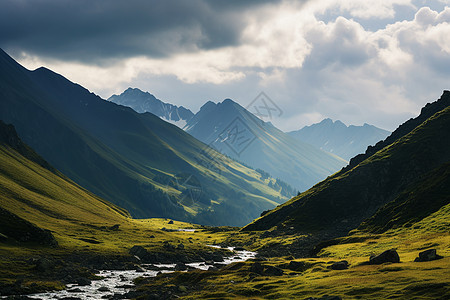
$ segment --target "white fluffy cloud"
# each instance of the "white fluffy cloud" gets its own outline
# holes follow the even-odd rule
[[[310,4],[315,12],[323,14],[329,11],[340,14],[346,13],[353,17],[357,17],[363,19],[378,18],[382,19],[387,18],[393,18],[395,15],[395,6],[413,6],[410,0],[382,0],[372,1],[350,0],[318,0],[311,3]]]

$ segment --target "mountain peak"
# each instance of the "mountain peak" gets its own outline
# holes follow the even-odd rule
[[[179,107],[172,104],[163,102],[150,93],[143,91],[138,88],[129,87],[119,95],[113,95],[107,100],[117,104],[130,107],[138,113],[143,113],[148,112],[153,114],[168,122],[178,126],[178,127],[183,128],[188,120],[194,115],[191,111],[181,106]]]
[[[313,124],[296,131],[289,132],[289,134],[295,138],[313,145],[321,149],[337,155],[347,160],[349,160],[356,155],[363,152],[369,145],[372,145],[386,137],[389,133],[389,132],[368,124],[361,126],[352,125],[348,126],[340,120],[333,121],[329,118],[326,118],[319,123]]]
[[[128,87],[121,95],[127,95],[131,94],[138,95],[149,95],[153,97],[154,97],[153,95],[148,92],[142,91],[141,89],[137,88]]]
[[[333,122],[334,121],[330,118],[326,118],[322,120],[319,124],[321,123],[324,124],[332,124]]]
[[[223,100],[222,104],[228,104],[226,105],[233,104],[237,104],[236,102],[229,98],[227,98]]]
[[[340,120],[336,120],[334,123],[335,125],[343,127],[341,126],[346,127],[347,127],[347,125],[341,121]]]
[[[201,106],[200,111],[204,110],[208,110],[213,108],[217,106],[217,104],[212,101],[207,101],[206,103]]]

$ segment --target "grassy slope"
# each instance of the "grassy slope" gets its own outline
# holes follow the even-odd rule
[[[421,125],[389,146],[379,151],[352,169],[334,175],[305,192],[273,210],[262,218],[256,220],[244,229],[249,230],[257,230],[268,229],[276,225],[293,226],[303,232],[334,231],[336,235],[343,234],[356,227],[364,220],[375,214],[377,210],[395,199],[409,187],[418,184],[427,179],[428,173],[448,162],[450,158],[450,133],[448,129],[450,125],[450,107],[436,114]],[[442,176],[438,172],[435,176]]]
[[[162,276],[140,288],[146,291],[176,288],[176,294],[189,299],[209,299],[213,298],[228,299],[240,298],[261,299],[286,299],[314,297],[325,295],[339,295],[346,299],[378,299],[395,298],[434,299],[449,296],[449,271],[450,241],[448,233],[450,214],[450,204],[410,226],[399,227],[381,234],[371,234],[361,231],[354,232],[354,237],[360,237],[360,242],[335,245],[322,250],[317,258],[295,259],[309,264],[309,268],[303,272],[295,272],[285,269],[284,276],[256,276],[249,272],[250,263],[237,264],[218,272],[200,272],[178,273],[168,278]],[[13,283],[18,278],[24,279],[23,285],[28,286],[35,283],[44,288],[63,288],[60,283],[43,278],[42,273],[36,273],[26,261],[30,257],[50,254],[60,258],[72,253],[126,254],[131,245],[140,244],[153,251],[160,251],[164,241],[183,242],[189,252],[204,249],[204,245],[229,241],[247,243],[249,248],[256,249],[266,244],[280,242],[288,243],[298,238],[294,236],[265,238],[254,232],[223,232],[213,233],[202,229],[197,226],[179,222],[169,225],[164,219],[136,220],[130,219],[124,211],[86,191],[61,175],[57,174],[26,158],[10,147],[2,146],[0,153],[1,163],[0,168],[0,205],[41,227],[52,231],[59,244],[60,248],[51,248],[34,245],[19,245],[15,243],[0,243],[1,267],[0,284]],[[370,253],[377,253],[393,247],[398,249],[402,263],[377,266],[358,265],[367,260]],[[445,258],[434,262],[412,263],[418,252],[428,248],[436,248]],[[346,258],[351,264],[351,269],[342,271],[332,271],[327,268],[331,262]],[[287,257],[269,258],[264,264],[278,266],[292,260]],[[165,232],[158,229],[163,228],[197,228],[199,232]],[[103,230],[102,226],[109,226],[120,223],[120,231]],[[182,285],[188,287],[188,294],[177,288]],[[94,244],[79,239],[97,240],[100,244]],[[188,238],[193,238],[194,243],[189,243]],[[155,239],[149,239],[149,235],[154,235]]]
[[[259,276],[249,270],[252,263],[250,262],[236,264],[217,272],[209,272],[197,271],[186,274],[180,273],[169,276],[160,276],[141,285],[140,290],[150,293],[154,291],[171,290],[185,299],[303,299],[310,297],[321,297],[327,295],[340,296],[345,299],[450,299],[450,236],[448,232],[450,225],[450,203],[436,212],[409,226],[399,227],[381,234],[369,234],[359,231],[354,233],[353,240],[360,239],[359,243],[346,241],[341,244],[324,248],[316,258],[295,259],[295,261],[304,262],[307,266],[306,271],[294,272],[282,265],[291,262],[292,257],[272,257],[261,264],[282,267],[284,271],[284,276]],[[396,248],[400,256],[401,263],[377,265],[364,265],[371,254],[376,254],[391,248]],[[255,246],[275,242],[279,238],[264,238],[253,232],[228,233],[238,235],[241,241],[249,240]],[[427,262],[413,262],[421,250],[436,248],[439,255],[443,255],[443,259]],[[351,264],[349,269],[340,271],[329,269],[330,263],[346,259]],[[180,292],[178,286],[186,286],[189,293]],[[284,236],[285,241],[289,242],[289,236]]]
[[[126,211],[100,198],[79,186],[52,168],[50,170],[40,165],[43,160],[28,147],[21,153],[5,143],[0,143],[0,207],[41,228],[51,231],[59,245],[58,247],[48,247],[32,243],[19,243],[10,237],[7,241],[0,241],[0,270],[0,294],[2,285],[12,284],[19,278],[24,280],[22,286],[30,286],[35,283],[35,290],[62,288],[62,284],[57,280],[34,270],[33,265],[26,262],[33,257],[52,256],[65,260],[66,255],[81,254],[91,256],[95,254],[127,256],[130,248],[134,245],[142,245],[151,251],[165,252],[163,245],[165,241],[175,244],[184,243],[186,253],[196,253],[200,251],[211,251],[205,245],[214,243],[216,238],[223,239],[220,234],[216,235],[204,231],[201,226],[176,221],[169,225],[167,219],[132,219]],[[162,226],[168,229],[189,228],[196,228],[197,232],[171,232],[161,231]],[[107,229],[116,224],[120,225],[118,231]]]
[[[261,264],[282,267],[286,273],[282,276],[258,276],[250,271],[251,262],[234,265],[215,273],[197,272],[160,277],[143,283],[140,290],[148,292],[174,287],[178,294],[187,299],[295,299],[328,295],[340,296],[344,299],[450,299],[450,241],[449,164],[448,160],[450,107],[432,117],[382,150],[374,154],[352,170],[339,173],[300,196],[306,198],[317,193],[320,197],[312,198],[325,208],[327,204],[336,205],[329,199],[337,200],[347,197],[362,184],[374,185],[375,189],[387,188],[392,194],[387,204],[371,211],[376,213],[348,236],[336,239],[334,245],[322,248],[316,258],[295,259],[309,265],[307,270],[300,272],[291,271],[282,265],[294,259],[280,253]],[[281,245],[301,246],[303,236],[300,230],[292,234],[292,229],[290,234],[268,234],[258,231],[229,232],[226,241],[235,244],[240,243],[253,250],[261,251]],[[399,252],[401,262],[396,264],[365,265],[370,256],[393,248]],[[314,222],[313,218],[297,211],[291,205],[297,198],[280,207],[291,209],[291,216],[299,218],[298,222],[314,232],[317,227],[308,227],[308,222]],[[444,259],[427,262],[413,262],[420,251],[435,248]],[[348,270],[337,271],[328,269],[331,263],[343,259],[351,263]],[[382,171],[383,176],[375,176],[376,180],[372,184],[369,174],[363,171],[369,166]],[[272,218],[275,225],[295,225],[290,219]],[[337,189],[333,182],[346,181],[349,177],[356,182],[347,182],[347,189]],[[191,293],[184,294],[177,289],[181,284]],[[323,222],[329,227],[327,216],[315,222]],[[343,207],[352,213],[352,202]],[[328,195],[322,191],[328,187],[334,194]],[[343,211],[337,210],[338,218]],[[398,181],[399,174],[405,175]],[[387,164],[391,169],[383,169]],[[362,177],[363,182],[359,182],[358,177]]]

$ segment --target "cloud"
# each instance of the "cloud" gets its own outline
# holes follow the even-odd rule
[[[240,43],[241,32],[246,23],[245,13],[264,6],[271,1],[216,1],[194,0],[187,1],[179,0],[158,1],[136,0],[125,1],[113,0],[89,0],[65,1],[41,0],[3,0],[0,12],[0,46],[13,51],[24,51],[34,55],[88,63],[108,63],[112,59],[122,59],[136,56],[157,57],[166,57],[179,53],[192,52],[236,45]]]
[[[279,91],[275,82],[271,85],[265,77],[264,83],[273,99],[281,99],[280,107],[290,107],[284,110],[286,115],[278,123],[286,130],[298,129],[308,121],[308,116],[320,115],[342,120],[347,123],[360,124],[367,122],[392,130],[400,123],[418,113],[425,103],[438,98],[443,89],[448,89],[448,76],[450,72],[450,44],[448,40],[450,26],[449,19],[450,7],[438,12],[425,7],[418,9],[413,20],[395,22],[375,32],[369,31],[354,20],[341,17],[326,23],[317,19],[308,21],[308,26],[302,27],[303,38],[311,47],[311,51],[304,59],[303,66],[284,75],[284,86],[288,86],[292,91],[288,94]]]
[[[114,1],[111,7],[103,8],[104,2],[94,2],[89,11],[79,12],[77,20],[62,13],[43,24],[36,24],[36,35],[30,28],[39,17],[29,12],[30,2],[17,0],[14,5],[23,5],[30,16],[28,24],[18,26],[8,37],[3,35],[5,21],[0,18],[0,40],[16,50],[16,58],[29,68],[45,65],[105,97],[131,86],[147,90],[164,100],[196,109],[207,100],[221,101],[229,96],[245,106],[263,89],[284,111],[282,118],[273,122],[285,130],[293,130],[324,117],[341,120],[348,124],[371,123],[387,129],[394,129],[400,123],[417,113],[426,102],[437,98],[442,89],[449,89],[447,77],[450,73],[450,8],[414,8],[418,1],[354,1],[322,0],[303,2],[287,1],[261,3],[257,1],[206,1],[195,0],[181,3],[177,8],[162,3],[178,3],[174,1],[156,2],[156,7],[147,7],[145,2],[134,2],[143,11],[134,16],[129,9]],[[360,21],[364,19],[384,19],[388,24],[374,30],[366,28]],[[396,18],[400,6],[416,11],[405,20]],[[67,25],[47,31],[43,30],[54,26],[57,19],[69,18]],[[48,1],[40,1],[48,11],[36,13],[42,17],[52,11]],[[67,11],[79,9],[78,4],[71,4]],[[142,18],[148,13],[152,20]],[[66,38],[61,32],[71,33]],[[91,34],[88,29],[96,27]]]
[[[396,13],[396,7],[401,6],[408,6],[413,7],[412,0],[382,0],[372,1],[350,0],[318,0],[310,3],[316,13],[325,14],[325,13],[340,14],[347,14],[352,17],[356,17],[362,19],[381,19],[394,18]]]

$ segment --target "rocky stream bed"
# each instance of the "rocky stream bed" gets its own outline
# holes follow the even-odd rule
[[[238,250],[233,247],[228,247],[227,249],[234,252],[233,256],[223,258],[223,261],[218,262],[214,261],[203,261],[190,263],[166,264],[141,264],[139,269],[135,270],[100,270],[97,274],[101,279],[79,284],[67,284],[66,289],[61,291],[27,295],[28,299],[63,299],[67,300],[84,299],[122,299],[127,298],[126,294],[133,290],[134,286],[133,280],[139,277],[154,277],[161,273],[167,273],[177,271],[187,271],[195,269],[208,270],[215,270],[221,265],[225,265],[250,259],[255,257],[256,253],[240,249]],[[210,247],[221,248],[218,246],[212,246]]]

